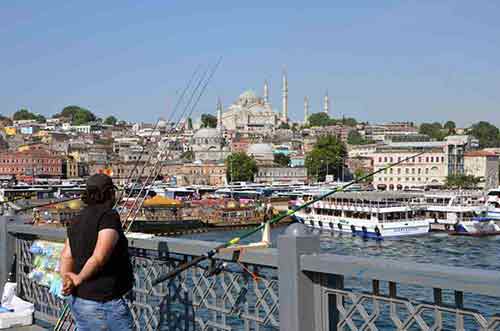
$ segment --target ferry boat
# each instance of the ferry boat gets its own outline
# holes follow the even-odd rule
[[[485,216],[490,218],[495,221],[500,221],[500,186],[499,188],[490,190],[487,194],[485,203],[483,211],[484,214],[485,212]]]
[[[432,230],[439,230],[450,231],[454,230],[454,225],[460,223],[469,223],[480,211],[484,201],[483,196],[480,191],[437,191],[433,192],[427,192],[424,194],[424,198],[426,209],[426,216],[428,217]]]
[[[383,238],[426,234],[429,230],[429,221],[425,216],[425,207],[423,203],[423,195],[419,194],[382,192],[342,192],[333,195],[321,201],[315,202],[311,207],[298,211],[295,215],[297,220],[308,226],[320,229],[352,234],[366,238],[383,239]],[[304,202],[299,200],[299,204]]]

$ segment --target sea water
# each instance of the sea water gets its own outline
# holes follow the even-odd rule
[[[472,237],[450,236],[445,233],[429,233],[428,235],[411,237],[402,237],[381,241],[367,240],[347,234],[341,234],[324,231],[311,230],[312,233],[319,235],[322,252],[344,255],[363,257],[376,257],[399,261],[423,263],[500,271],[500,236],[477,238]],[[500,298],[484,296],[468,293],[464,293],[464,303],[466,308],[476,309],[488,319],[495,314],[500,313]],[[415,286],[408,286],[400,284],[398,288],[398,296],[409,299],[413,302],[433,302],[433,293],[431,288]],[[222,242],[243,234],[245,230],[239,231],[226,231],[195,234],[182,237],[193,239]],[[371,282],[367,280],[346,279],[345,288],[367,291],[371,290]],[[451,305],[454,301],[454,293],[452,289],[443,289],[443,300]],[[453,314],[443,314],[446,330],[455,328]],[[273,246],[276,247],[277,237],[284,232],[285,227],[279,227],[272,230]],[[465,318],[465,330],[477,330],[477,326],[471,319]],[[383,321],[376,325],[382,330],[393,330],[393,323]],[[242,242],[259,241],[261,234],[255,234]],[[382,313],[387,321],[389,320],[388,312]],[[381,288],[388,285],[381,282]],[[408,315],[401,313],[401,319]],[[382,292],[387,293],[386,287]]]

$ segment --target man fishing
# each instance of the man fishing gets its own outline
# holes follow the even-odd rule
[[[87,181],[86,192],[82,200],[88,205],[69,227],[67,233],[67,239],[61,255],[60,272],[63,279],[63,295],[71,295],[68,300],[76,326],[79,331],[110,330],[118,330],[122,331],[133,330],[133,317],[123,296],[133,288],[133,273],[128,250],[128,242],[122,229],[119,215],[113,208],[115,201],[115,188],[111,178],[103,174],[97,174],[90,177]]]

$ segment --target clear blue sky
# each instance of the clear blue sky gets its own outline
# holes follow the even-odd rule
[[[343,1],[299,1],[89,1],[0,1],[0,113],[9,114],[22,107],[47,115],[55,113],[70,104],[82,105],[101,116],[111,114],[127,120],[153,121],[161,116],[167,118],[178,90],[183,87],[197,64],[211,64],[223,55],[222,64],[199,105],[197,113],[214,112],[218,95],[227,107],[245,89],[254,89],[261,95],[263,80],[269,80],[273,107],[281,109],[280,86],[281,70],[285,64],[289,74],[290,116],[296,120],[303,118],[303,97],[308,94],[313,112],[320,111],[322,95],[328,88],[335,116],[343,115],[373,122],[396,120],[428,121],[453,119],[461,126],[480,120],[486,120],[500,126],[500,1]]]

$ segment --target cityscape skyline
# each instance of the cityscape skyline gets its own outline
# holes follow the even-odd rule
[[[168,111],[175,103],[175,95],[184,86],[197,64],[209,65],[222,55],[222,64],[199,104],[195,118],[204,113],[216,114],[217,98],[227,107],[245,90],[252,89],[262,96],[264,81],[269,83],[269,101],[278,113],[281,109],[281,75],[284,64],[288,73],[288,111],[292,121],[301,122],[304,116],[304,97],[308,97],[309,113],[322,112],[325,90],[330,96],[330,116],[337,117],[346,116],[369,122],[401,121],[426,122],[453,120],[463,127],[483,119],[499,126],[500,97],[497,92],[500,81],[500,46],[493,41],[500,31],[500,24],[495,20],[498,4],[484,1],[481,6],[465,3],[377,3],[377,7],[329,7],[325,1],[316,8],[285,8],[276,3],[274,8],[254,6],[234,8],[229,2],[222,2],[194,6],[187,4],[124,5],[91,3],[55,5],[30,2],[22,4],[2,4],[0,14],[0,34],[5,46],[0,67],[2,73],[1,114],[10,115],[22,107],[46,115],[52,115],[70,104],[80,105],[103,117],[111,114],[129,121],[154,121],[159,117],[168,118]]]

